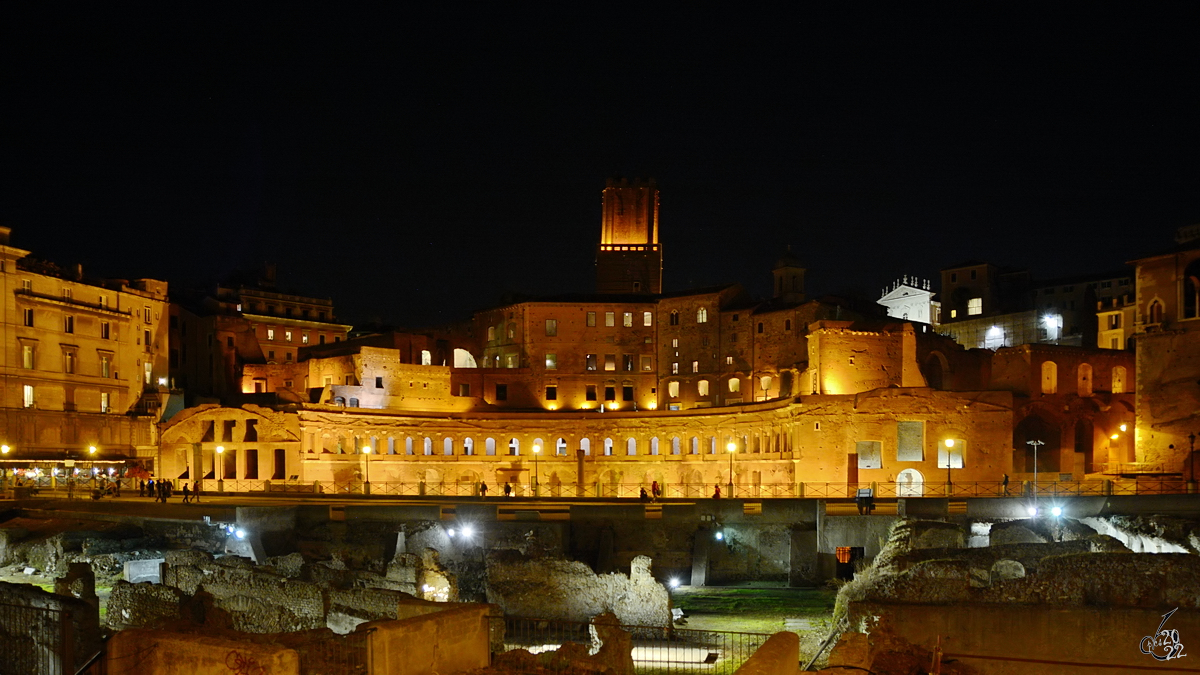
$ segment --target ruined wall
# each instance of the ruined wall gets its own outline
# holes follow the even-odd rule
[[[630,576],[618,573],[595,575],[584,563],[547,559],[521,559],[514,556],[497,555],[488,558],[488,601],[502,607],[506,615],[585,622],[604,612],[613,612],[622,624],[644,626],[669,626],[671,622],[668,589],[655,581],[651,574],[649,558],[639,557],[633,561]]]
[[[0,672],[17,674],[41,672],[50,664],[71,664],[70,673],[99,649],[101,645],[97,607],[85,600],[47,592],[35,586],[0,582],[0,604],[5,605],[0,615],[0,644],[3,648]],[[66,654],[66,659],[60,659],[59,654]],[[63,641],[69,635],[69,642]]]

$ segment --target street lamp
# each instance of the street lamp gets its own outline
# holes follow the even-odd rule
[[[947,497],[952,496],[951,465],[952,467],[951,450],[955,445],[955,440],[952,438],[947,438],[944,442],[946,448],[947,488]]]
[[[533,476],[532,485],[534,496],[539,496],[539,488],[538,463],[541,447],[536,441],[533,445],[533,449],[535,464],[534,474]]]
[[[217,446],[216,450],[217,456],[214,462],[214,473],[217,478],[218,486],[218,492],[223,492],[223,476],[224,472],[223,459],[223,454],[226,449],[222,446]]]
[[[1040,440],[1031,440],[1026,443],[1033,447],[1034,455],[1034,470],[1033,493],[1034,513],[1036,513],[1037,494],[1038,462],[1037,455],[1039,446],[1044,445],[1044,442]]]
[[[369,476],[369,466],[370,460],[369,458],[372,451],[371,447],[368,445],[363,447],[362,451],[365,456],[364,459],[365,470],[364,493],[365,494],[369,495],[371,490]]]
[[[0,467],[0,489],[6,489],[8,481],[8,471],[7,467]],[[0,455],[6,456],[11,449],[9,445],[5,444],[0,445]]]
[[[734,457],[737,451],[737,444],[731,440],[727,445],[727,450],[729,454],[730,463],[729,470],[729,497],[734,499]]]
[[[97,449],[94,445],[88,447],[89,459],[89,466],[90,482],[94,488],[95,485],[95,477],[94,460]]]

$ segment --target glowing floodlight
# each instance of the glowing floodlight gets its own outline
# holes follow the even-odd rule
[[[473,527],[469,525],[465,525],[462,529],[462,533],[465,538],[469,538],[473,536],[474,532]]]
[[[1057,506],[1054,506],[1051,511],[1053,516],[1058,517],[1062,515],[1062,508]]]
[[[1028,515],[1032,516],[1036,516],[1038,512],[1038,511],[1037,507],[1033,506],[1029,506],[1027,509]]]
[[[679,578],[671,578],[668,583],[669,587],[673,589],[678,587],[680,584]]]
[[[234,534],[240,540],[245,539],[246,534],[245,530],[241,529],[237,529]]]
[[[717,541],[723,540],[723,534],[721,531],[717,531],[714,536]]]

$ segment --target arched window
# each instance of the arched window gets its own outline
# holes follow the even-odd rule
[[[485,454],[491,456],[496,455],[496,440],[493,438],[485,438]]]
[[[679,381],[669,381],[668,384],[668,393],[669,397],[674,398],[678,398],[679,394]]]
[[[410,437],[406,437],[405,442],[405,455],[414,455],[414,438]]]
[[[359,407],[359,400],[353,397],[349,399],[349,407],[355,408]]]
[[[520,441],[514,437],[510,439],[509,446],[509,455],[520,455]]]
[[[421,365],[432,365],[432,356],[430,350],[421,350]]]
[[[690,445],[691,449],[691,455],[699,454],[699,445],[700,445],[698,437],[691,437],[691,441]]]
[[[1122,366],[1117,366],[1112,369],[1112,378],[1111,391],[1115,394],[1125,392],[1126,369]]]
[[[454,441],[451,437],[444,438],[443,447],[443,454],[447,456],[452,456],[454,453]]]
[[[610,438],[604,438],[604,455],[609,456],[613,455],[614,441]]]
[[[677,455],[681,454],[681,443],[679,437],[673,437],[671,440],[672,454]]]
[[[555,451],[555,455],[563,456],[567,455],[567,443],[565,439],[561,437],[556,440]]]
[[[1161,302],[1156,299],[1149,306],[1147,314],[1147,323],[1152,324],[1161,324],[1163,321],[1163,306]]]
[[[586,438],[582,438],[580,441],[580,447],[583,451],[585,456],[590,456],[590,439]]]
[[[1084,397],[1091,396],[1093,391],[1092,380],[1092,368],[1090,364],[1084,363],[1079,366],[1077,376],[1077,391],[1079,396]]]
[[[698,396],[703,397],[709,396],[709,381],[705,379],[697,381],[697,390]]]
[[[637,444],[635,438],[628,438],[626,443],[627,451],[627,455],[631,456],[635,456],[637,453]]]
[[[730,393],[736,393],[740,392],[740,380],[737,378],[731,378],[728,382],[728,388]]]
[[[425,437],[423,440],[423,454],[430,457],[433,453],[433,440],[429,437]]]
[[[702,307],[697,310],[697,315],[696,319],[697,323],[707,323],[707,308]]]
[[[650,455],[659,455],[659,443],[657,437],[652,437],[650,440]]]
[[[1182,298],[1183,318],[1195,318],[1200,317],[1200,258],[1191,262],[1184,271],[1184,297]]]
[[[1053,394],[1057,393],[1057,367],[1055,362],[1051,361],[1046,361],[1042,363],[1041,372],[1041,390],[1043,394]]]
[[[463,455],[470,456],[474,454],[474,438],[464,438]]]
[[[679,325],[679,314],[678,310],[671,310],[669,317],[669,325]]]

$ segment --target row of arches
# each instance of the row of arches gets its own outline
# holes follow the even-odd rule
[[[1056,362],[1047,360],[1041,364],[1041,384],[1040,388],[1042,394],[1059,394],[1059,385],[1058,366]],[[1082,397],[1093,396],[1093,367],[1087,363],[1082,363],[1076,369],[1075,375],[1077,394]],[[1126,389],[1127,373],[1126,368],[1122,366],[1114,366],[1111,371],[1110,390],[1113,394],[1125,393]]]
[[[573,455],[576,450],[587,456],[639,456],[720,454],[727,452],[756,454],[790,452],[792,448],[789,436],[781,432],[772,433],[675,436],[665,437],[610,436],[593,438],[585,436],[569,441],[567,437],[515,436],[502,437],[490,436],[478,437],[467,435],[343,435],[332,432],[308,433],[307,453],[353,454],[372,453],[384,455],[440,456],[530,456],[534,455],[563,457]]]

